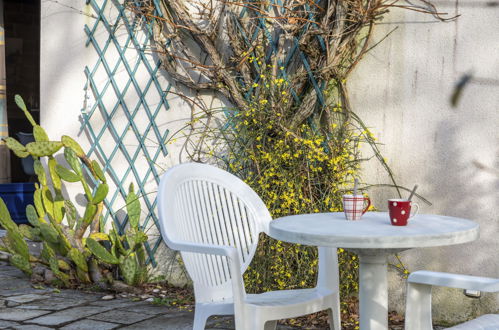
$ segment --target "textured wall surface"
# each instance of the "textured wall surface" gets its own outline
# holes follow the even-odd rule
[[[470,218],[481,225],[481,236],[478,241],[464,245],[406,251],[400,255],[410,270],[427,269],[499,277],[498,239],[499,227],[497,208],[499,204],[499,178],[476,167],[472,161],[478,161],[488,166],[499,168],[499,33],[499,6],[493,6],[494,1],[434,1],[441,12],[461,15],[457,20],[445,23],[436,21],[433,17],[414,12],[398,10],[392,11],[381,24],[377,25],[373,43],[378,41],[395,28],[392,34],[365,57],[351,77],[349,85],[353,107],[375,134],[381,144],[381,148],[399,183],[407,187],[419,184],[418,192],[434,204],[430,207],[420,202],[420,212]],[[479,300],[466,299],[460,290],[445,290],[437,289],[434,298],[434,318],[454,323],[473,314],[499,310],[496,295],[485,295]],[[405,283],[395,272],[391,272],[390,309],[403,310]],[[467,86],[457,107],[452,108],[449,101],[454,85],[464,73],[472,72],[478,78]],[[364,181],[371,183],[389,183],[388,177],[374,160],[364,166]],[[372,188],[369,192],[378,208],[386,210],[386,199],[395,197],[395,190],[384,188]]]

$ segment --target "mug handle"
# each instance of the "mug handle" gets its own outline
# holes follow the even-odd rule
[[[368,197],[364,197],[364,200],[367,200],[368,203],[364,210],[363,209],[362,215],[367,212],[367,211],[371,204],[370,198]]]
[[[413,213],[412,212],[409,218],[412,218],[413,217],[418,213],[419,209],[419,204],[418,204],[414,202],[412,202],[411,207],[411,211],[413,206],[414,207],[415,205],[416,209]]]

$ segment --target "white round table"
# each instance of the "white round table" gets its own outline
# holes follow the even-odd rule
[[[473,221],[452,217],[436,215],[417,215],[410,219],[407,226],[392,226],[387,212],[369,212],[363,215],[361,219],[356,221],[348,221],[343,213],[320,213],[288,216],[271,221],[269,235],[278,240],[306,245],[338,247],[346,248],[358,254],[360,263],[359,276],[359,292],[360,330],[388,330],[388,298],[387,275],[387,255],[412,248],[442,246],[458,244],[474,241],[479,237],[479,225]]]

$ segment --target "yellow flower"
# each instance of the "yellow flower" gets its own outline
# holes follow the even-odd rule
[[[258,87],[260,85],[257,83],[255,83],[251,86],[254,88]]]
[[[264,105],[268,103],[268,101],[264,99],[262,100],[260,100],[260,104]]]

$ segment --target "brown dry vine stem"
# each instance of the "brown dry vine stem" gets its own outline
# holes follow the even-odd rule
[[[219,92],[239,111],[247,111],[254,96],[258,96],[260,89],[250,87],[259,80],[261,72],[272,65],[276,78],[287,55],[292,57],[285,69],[286,79],[290,87],[296,94],[285,106],[295,111],[279,124],[293,131],[312,116],[316,116],[325,134],[331,133],[331,102],[321,103],[316,90],[309,77],[311,73],[318,85],[336,83],[340,92],[334,106],[340,105],[345,115],[352,111],[349,105],[345,80],[366,53],[375,23],[391,8],[397,7],[429,14],[442,21],[455,18],[445,18],[429,0],[285,0],[278,4],[271,1],[249,1],[212,0],[206,1],[160,0],[162,16],[155,15],[155,3],[149,0],[127,2],[128,8],[147,19],[155,21],[158,28],[156,38],[157,51],[162,55],[164,67],[175,82],[198,92]],[[299,40],[299,48],[306,57],[310,68],[305,66],[298,53],[291,55],[294,40]],[[261,64],[251,63],[251,56],[262,46],[261,53],[265,59]],[[264,30],[259,28],[264,24],[276,44],[272,45]],[[379,157],[391,177],[391,172],[382,159]],[[326,50],[322,50],[320,44],[323,40]],[[240,15],[243,9],[246,15]],[[272,47],[278,50],[272,52]]]

